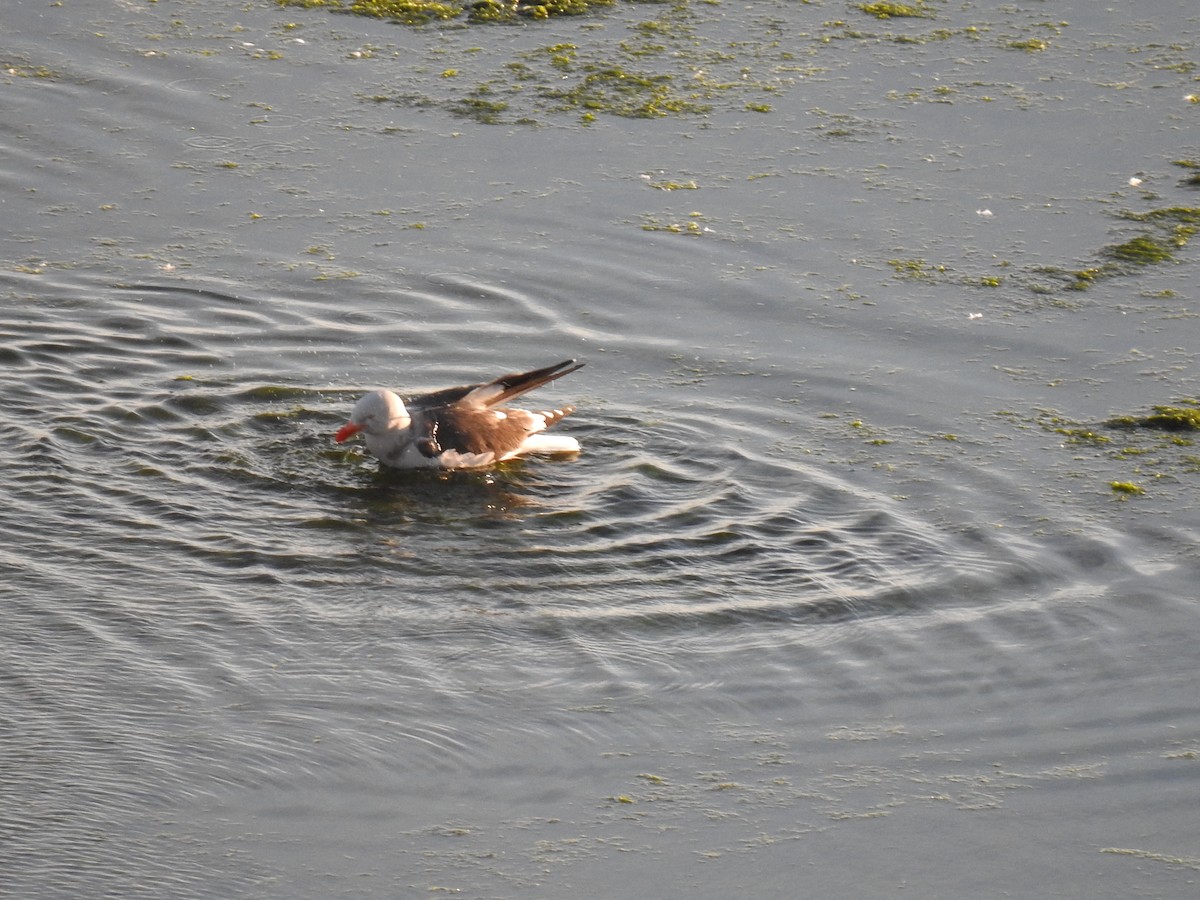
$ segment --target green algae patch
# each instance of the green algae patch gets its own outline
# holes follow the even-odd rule
[[[888,265],[892,268],[897,277],[915,280],[930,280],[947,272],[947,267],[940,264],[931,264],[920,258],[910,259],[896,259],[887,260]]]
[[[602,112],[628,118],[656,118],[682,113],[703,114],[712,107],[675,90],[673,75],[632,71],[619,66],[603,66],[588,64],[582,67],[585,73],[582,78],[569,88],[542,88],[541,96],[552,101],[556,109]]]
[[[1145,489],[1131,482],[1113,481],[1109,483],[1112,491],[1122,498],[1144,494]]]
[[[559,16],[576,16],[588,14],[594,8],[614,5],[615,0],[516,0],[510,3],[497,0],[450,0],[444,3],[431,0],[275,0],[279,5],[307,8],[325,8],[349,14],[388,19],[405,25],[423,25],[462,18],[469,22],[482,24],[511,22],[523,19],[539,20]]]
[[[1143,235],[1134,238],[1124,243],[1109,247],[1105,251],[1106,255],[1119,262],[1139,266],[1143,266],[1172,259],[1174,249],[1164,241],[1149,235]]]
[[[857,25],[840,20],[806,23],[805,30],[787,33],[784,19],[756,13],[740,33],[728,33],[719,26],[732,7],[717,0],[274,0],[278,6],[369,17],[426,30],[430,38],[447,38],[441,45],[417,43],[415,52],[428,58],[402,71],[405,85],[387,96],[364,98],[414,107],[436,107],[489,124],[543,125],[542,118],[572,116],[585,127],[605,114],[629,118],[697,117],[718,111],[774,118],[783,106],[772,99],[829,70],[817,62],[824,47],[834,41],[956,42],[977,44],[992,26],[931,29],[931,21],[945,17],[944,6],[928,0],[854,0],[846,5]],[[542,32],[544,19],[583,18],[577,29],[562,20],[552,30],[556,41],[574,32],[580,47],[535,60],[527,56],[528,36]],[[490,25],[520,26],[521,38],[465,50],[451,33]],[[977,96],[981,82],[968,85],[940,84],[898,96],[929,97],[948,104],[963,99],[992,100]],[[819,128],[820,137],[862,139],[862,121],[850,119]],[[363,47],[348,53],[352,59],[384,58],[380,48]],[[477,84],[493,96],[462,99]],[[861,24],[872,19],[891,22],[873,31]],[[414,49],[392,50],[392,58],[409,58]],[[888,126],[869,123],[871,134],[882,133]],[[480,53],[461,62],[453,53]],[[952,51],[956,57],[970,58],[970,51]],[[1043,22],[1033,27],[1040,29],[1061,27]]]
[[[686,182],[665,181],[655,182],[649,182],[649,186],[655,189],[666,191],[685,190],[698,190],[699,186],[694,179]]]
[[[1052,429],[1057,433],[1066,437],[1068,443],[1077,443],[1104,444],[1110,442],[1110,438],[1090,428],[1084,427],[1070,427],[1060,426]]]
[[[1141,213],[1124,213],[1122,219],[1154,226],[1152,232],[1137,236],[1123,243],[1105,248],[1104,253],[1110,259],[1120,264],[1138,267],[1164,262],[1172,259],[1177,251],[1183,249],[1200,228],[1200,209],[1188,207],[1170,207]]]
[[[46,66],[32,65],[0,64],[0,69],[6,76],[24,78],[37,78],[57,80],[63,78],[63,74]]]
[[[1175,160],[1173,164],[1187,171],[1188,174],[1182,179],[1181,184],[1188,187],[1200,187],[1200,161],[1189,159]]]
[[[768,100],[799,80],[818,72],[818,67],[797,64],[797,49],[778,40],[773,22],[765,23],[766,34],[752,34],[739,41],[714,40],[706,29],[723,18],[713,2],[626,0],[619,5],[625,14],[582,23],[574,43],[562,40],[569,31],[557,28],[555,41],[547,46],[510,50],[505,58],[504,45],[474,59],[494,61],[492,71],[476,69],[472,59],[448,56],[455,49],[427,48],[437,59],[409,73],[418,80],[399,92],[364,96],[363,100],[414,107],[434,107],[487,124],[541,125],[543,118],[572,116],[585,128],[604,116],[650,119],[706,116],[719,104],[727,110],[769,114],[776,108]],[[538,20],[560,16],[597,17],[607,8],[617,7],[619,0],[438,0],[275,0],[279,5],[322,9],[331,13],[367,15],[410,26],[458,30],[496,22],[522,26],[530,35],[542,28]],[[653,17],[638,18],[643,10],[653,10]]]
[[[1200,228],[1200,208],[1176,206],[1157,209],[1142,213],[1126,213],[1121,217],[1127,220],[1152,226],[1155,230],[1116,247],[1108,248],[1110,256],[1138,265],[1145,265],[1170,259],[1176,251],[1183,249]]]
[[[1200,226],[1200,208],[1176,206],[1152,210],[1142,213],[1125,213],[1123,218],[1141,222],[1163,223],[1173,226]]]
[[[668,222],[661,221],[654,217],[646,216],[641,226],[642,231],[698,236],[703,235],[706,230],[701,221],[702,217],[699,213],[692,213],[689,221],[685,222],[672,221]]]
[[[910,3],[888,2],[870,2],[856,4],[862,12],[882,20],[893,18],[929,18],[933,16],[933,12],[923,3],[919,2],[914,4]]]
[[[472,119],[483,124],[497,124],[501,122],[503,114],[508,110],[508,101],[488,97],[489,90],[485,86],[477,89],[467,96],[450,104],[448,108],[454,115]]]
[[[1076,422],[1052,411],[1042,411],[1034,418],[1043,431],[1062,436],[1060,447],[1071,452],[1076,465],[1082,464],[1093,470],[1092,477],[1105,483],[1122,500],[1145,492],[1141,485],[1148,480],[1161,485],[1186,483],[1186,479],[1200,474],[1199,457],[1186,451],[1196,443],[1191,435],[1200,430],[1200,399],[1189,398],[1172,405],[1153,406],[1148,415],[1121,415],[1096,423]],[[1012,414],[1018,423],[1021,417]]]
[[[1153,406],[1151,414],[1143,416],[1120,416],[1109,419],[1105,424],[1112,428],[1133,429],[1146,429],[1160,431],[1179,432],[1200,431],[1200,400],[1187,400],[1185,406]]]
[[[409,25],[420,25],[435,21],[447,21],[458,17],[465,11],[462,5],[453,3],[431,2],[424,0],[353,0],[347,3],[340,0],[276,0],[282,6],[324,7],[358,15],[379,18],[385,18]]]
[[[1046,40],[1039,38],[1026,38],[1028,39],[1014,40],[1007,42],[1006,46],[1010,49],[1031,53],[1041,52],[1047,49],[1049,44]]]
[[[1140,212],[1126,212],[1118,214],[1120,219],[1144,226],[1144,231],[1120,243],[1105,246],[1098,252],[1103,261],[1096,265],[1074,270],[1054,267],[1044,267],[1036,270],[1060,280],[1063,288],[1074,291],[1082,291],[1103,280],[1132,273],[1148,267],[1173,261],[1179,252],[1185,248],[1200,228],[1200,208],[1176,206]]]

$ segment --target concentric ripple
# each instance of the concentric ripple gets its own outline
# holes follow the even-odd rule
[[[669,420],[645,422],[637,409],[607,403],[586,409],[560,426],[581,438],[586,450],[578,460],[516,462],[492,472],[382,474],[360,449],[335,447],[328,438],[355,397],[355,387],[270,381],[236,366],[241,331],[261,326],[243,301],[208,290],[188,293],[214,305],[222,327],[205,339],[175,311],[171,291],[150,286],[92,320],[76,311],[68,321],[54,309],[5,326],[9,400],[18,417],[6,423],[14,499],[40,532],[74,535],[70,550],[98,567],[135,575],[181,567],[197,585],[214,578],[282,586],[316,612],[323,601],[308,592],[323,581],[354,581],[356,600],[374,606],[382,592],[395,610],[479,608],[517,620],[552,617],[596,623],[628,620],[690,624],[782,618],[816,622],[900,613],[912,605],[969,602],[971,585],[994,584],[1027,569],[1021,553],[980,532],[946,531],[907,513],[901,503],[757,448],[778,442],[778,435],[755,436],[748,421],[720,430],[721,410],[698,407],[674,411]],[[327,327],[299,310],[274,338],[302,345]],[[134,558],[127,553],[131,538],[142,548]]]

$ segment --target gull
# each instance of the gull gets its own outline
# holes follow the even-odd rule
[[[333,437],[339,444],[362,432],[368,451],[388,467],[403,469],[420,468],[480,468],[521,455],[576,453],[581,448],[573,437],[543,434],[544,430],[574,411],[571,405],[533,412],[500,405],[581,368],[583,364],[570,359],[524,373],[507,374],[488,382],[449,388],[403,399],[391,390],[381,389],[370,392],[358,400],[347,423]]]

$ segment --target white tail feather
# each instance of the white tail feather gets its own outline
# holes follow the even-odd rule
[[[549,434],[534,434],[525,439],[518,453],[552,454],[567,453],[577,453],[581,450],[578,441],[573,437]]]

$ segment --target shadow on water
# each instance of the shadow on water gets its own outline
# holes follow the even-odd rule
[[[526,468],[551,463],[547,460],[523,461],[510,462],[489,470],[397,470],[380,466],[373,472],[362,473],[362,487],[343,492],[344,512],[375,529],[415,525],[461,532],[518,522],[545,509],[536,494],[539,479]],[[375,464],[368,462],[363,464],[364,470]]]

